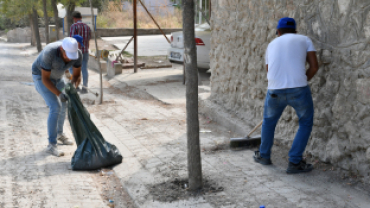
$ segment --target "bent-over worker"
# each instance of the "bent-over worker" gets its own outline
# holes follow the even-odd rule
[[[64,73],[68,68],[73,67],[72,83],[76,86],[78,86],[80,78],[82,61],[82,54],[78,47],[77,41],[73,38],[67,37],[61,42],[50,43],[43,49],[34,62],[32,66],[32,75],[36,90],[42,96],[50,110],[47,122],[47,128],[49,145],[47,147],[46,151],[51,154],[58,157],[64,155],[64,153],[57,149],[57,139],[64,145],[70,145],[74,144],[63,134],[63,127],[65,119],[66,105],[68,98],[62,91],[64,84],[63,80],[61,79]]]

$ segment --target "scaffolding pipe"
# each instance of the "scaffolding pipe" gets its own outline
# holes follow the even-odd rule
[[[100,55],[97,42],[97,37],[95,25],[96,24],[94,20],[94,14],[91,0],[89,0],[90,4],[91,11],[91,15],[93,28],[92,30],[94,34],[95,45],[96,49],[96,55],[98,59],[98,64],[100,75],[100,89],[99,100],[98,104],[102,104],[103,102],[103,86],[102,75],[102,71],[100,61]]]
[[[139,1],[148,14],[156,25],[161,32],[164,36],[170,45],[170,43],[171,43],[169,39],[167,37],[164,32],[160,27],[154,18],[143,3],[142,2],[141,0],[139,0]]]
[[[119,57],[118,55],[115,61],[117,62],[118,60],[122,55],[122,54],[131,42],[134,38],[134,35],[133,38],[132,36],[126,45],[121,51],[119,55]]]

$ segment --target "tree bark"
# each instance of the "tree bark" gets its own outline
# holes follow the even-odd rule
[[[45,28],[45,32],[46,44],[49,44],[50,41],[49,36],[49,18],[47,14],[47,0],[43,0],[43,10],[44,14]]]
[[[68,34],[67,36],[69,36],[70,32],[70,28],[73,23],[73,20],[72,13],[75,9],[75,5],[76,7],[75,3],[71,3],[73,2],[69,3],[66,7],[66,11],[67,23],[66,27]]]
[[[33,13],[29,14],[30,25],[31,31],[31,46],[36,46],[36,40],[34,31],[33,18],[33,14],[31,14]]]
[[[198,105],[198,77],[197,60],[195,40],[194,21],[195,12],[194,10],[195,6],[194,4],[194,0],[183,0],[183,21],[184,49],[184,54],[186,81],[186,101],[187,123],[187,145],[188,155],[187,153],[188,161],[189,187],[190,190],[196,190],[202,188],[202,173],[201,160],[199,136],[199,128]]]
[[[51,0],[51,4],[53,9],[54,14],[54,18],[57,32],[56,36],[57,38],[58,41],[59,39],[59,32],[60,28],[59,23],[58,11],[57,6],[57,1],[55,0]]]
[[[38,15],[36,10],[34,6],[32,9],[33,12],[32,16],[33,28],[34,28],[33,32],[36,39],[37,47],[38,52],[41,52],[42,51],[42,47],[41,42],[39,31],[38,19]]]

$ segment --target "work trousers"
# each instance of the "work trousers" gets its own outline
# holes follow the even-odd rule
[[[53,144],[53,145],[57,144],[57,135],[63,133],[63,128],[65,119],[65,115],[67,104],[66,102],[60,102],[57,96],[48,89],[43,83],[40,75],[33,75],[33,79],[35,87],[38,93],[42,96],[46,103],[49,108],[49,113],[47,121],[47,127],[49,144]],[[62,91],[65,85],[62,79],[58,80],[51,80],[58,90]]]
[[[268,90],[266,95],[263,118],[260,152],[261,157],[266,158],[270,158],[271,153],[271,149],[273,145],[274,139],[275,128],[284,110],[288,105],[294,108],[299,119],[299,127],[294,139],[292,146],[289,152],[289,161],[296,164],[302,160],[302,155],[305,149],[312,130],[314,113],[314,110],[311,92],[309,86],[304,87],[292,88],[286,89]]]

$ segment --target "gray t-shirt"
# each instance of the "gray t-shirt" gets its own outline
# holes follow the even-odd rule
[[[61,79],[65,71],[66,70],[73,66],[73,67],[77,68],[81,67],[82,63],[82,52],[78,49],[79,57],[77,60],[73,60],[67,63],[64,62],[62,58],[62,54],[60,50],[61,42],[56,42],[48,44],[44,49],[43,49],[34,62],[32,66],[32,74],[37,75],[41,75],[41,70],[51,71],[50,79],[57,80]]]

